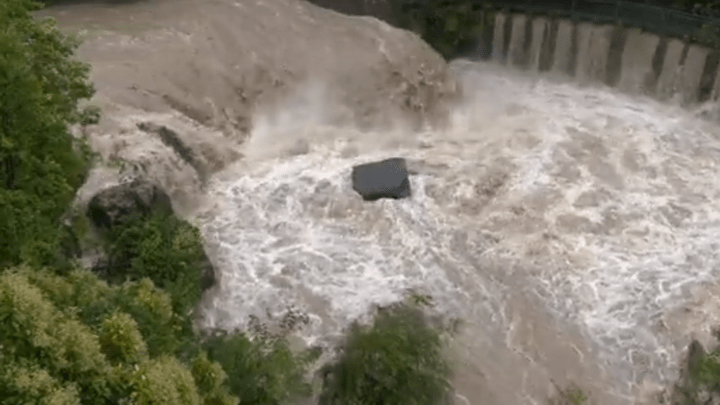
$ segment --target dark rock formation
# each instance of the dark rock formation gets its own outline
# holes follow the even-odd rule
[[[183,161],[189,165],[196,171],[201,182],[207,181],[208,171],[201,159],[195,151],[182,140],[178,133],[168,127],[150,122],[141,122],[136,125],[141,130],[150,133],[156,133],[164,144],[172,149]]]
[[[174,215],[170,198],[162,188],[142,178],[137,178],[130,182],[117,185],[101,191],[91,199],[88,206],[87,215],[94,225],[101,230],[109,230],[124,223],[132,217],[138,215],[146,218],[153,214]],[[92,267],[94,272],[105,279],[114,279],[126,269],[130,267],[133,256],[133,251],[123,252],[118,257],[100,257]],[[200,283],[201,289],[205,291],[214,285],[216,281],[214,267],[206,253],[192,266],[198,266],[201,270]]]
[[[357,192],[367,201],[373,201],[382,198],[391,198],[398,199],[408,197],[411,195],[410,183],[408,177],[408,172],[405,159],[399,158],[392,158],[383,161],[354,166],[352,174],[353,189]]]
[[[676,382],[664,396],[665,403],[676,404],[713,405],[720,403],[720,392],[714,384],[708,384],[707,377],[707,369],[704,373],[699,373],[701,367],[703,367],[703,363],[711,353],[707,352],[700,342],[693,340],[688,347],[687,358],[685,364],[680,371],[680,377]],[[700,374],[705,374],[705,378],[699,378]]]
[[[695,370],[700,364],[703,358],[706,354],[706,352],[702,345],[697,340],[693,340],[688,348],[687,369],[690,370]]]
[[[205,254],[201,265],[202,269],[202,273],[200,283],[202,291],[205,291],[215,285],[216,281],[216,277],[214,267],[207,255]]]
[[[87,214],[95,226],[101,229],[109,229],[123,223],[133,215],[149,216],[155,213],[165,212],[169,214],[173,213],[170,197],[158,186],[143,179],[136,179],[131,182],[114,186],[101,191],[90,200],[88,207]]]

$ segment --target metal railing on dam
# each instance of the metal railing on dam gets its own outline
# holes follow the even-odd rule
[[[651,4],[647,1],[599,0],[450,0],[441,1],[415,0],[400,0],[401,8],[405,10],[425,8],[429,5],[442,8],[473,4],[474,8],[481,6],[490,6],[491,8],[523,13],[533,13],[579,21],[589,21],[601,24],[613,24],[622,23],[623,25],[641,28],[659,35],[698,40],[702,42],[714,42],[720,47],[720,17],[714,17],[707,15],[701,15],[667,7]],[[713,34],[718,38],[706,38]]]
[[[619,23],[644,29],[660,35],[664,35],[676,37],[696,37],[704,26],[713,27],[720,29],[720,18],[695,14],[675,9],[650,4],[646,2],[613,0],[575,0],[571,1],[553,0],[539,0],[501,1],[484,1],[495,8],[506,9],[511,11],[539,13],[577,20],[590,21],[598,23]]]

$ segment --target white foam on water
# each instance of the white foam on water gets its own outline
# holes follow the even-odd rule
[[[646,380],[664,383],[676,378],[679,351],[691,332],[662,329],[663,315],[688,301],[696,287],[716,282],[720,273],[718,250],[720,231],[720,138],[718,129],[677,108],[599,88],[582,88],[519,76],[488,65],[457,62],[454,67],[472,98],[454,113],[452,129],[431,133],[367,133],[331,126],[296,113],[293,123],[266,125],[256,134],[266,152],[276,139],[278,150],[230,167],[210,183],[208,200],[215,204],[199,216],[203,233],[214,250],[215,262],[222,274],[220,290],[208,300],[204,326],[245,327],[250,314],[280,313],[290,304],[311,313],[313,321],[303,334],[310,342],[339,333],[351,321],[365,316],[373,305],[398,301],[409,287],[432,295],[442,311],[482,326],[484,334],[507,337],[513,331],[505,309],[512,291],[539,297],[562,326],[578,327],[617,380],[617,392],[626,392]],[[365,202],[351,189],[350,176],[352,165],[394,156],[406,157],[418,174],[411,176],[412,198]],[[303,138],[308,147],[299,152],[286,149]],[[487,263],[515,263],[501,268]]]

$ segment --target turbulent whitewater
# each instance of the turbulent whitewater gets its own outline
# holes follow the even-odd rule
[[[690,336],[691,308],[679,321],[674,310],[687,305],[703,306],[692,295],[716,282],[718,276],[720,135],[716,127],[678,108],[597,88],[583,88],[509,73],[491,65],[456,61],[453,67],[471,98],[453,113],[453,123],[447,131],[375,133],[323,125],[321,98],[303,100],[260,123],[243,151],[248,159],[226,169],[210,183],[205,210],[197,218],[221,272],[220,288],[207,299],[204,326],[243,327],[252,313],[262,318],[292,306],[307,312],[312,321],[302,334],[312,344],[337,334],[351,321],[367,314],[373,304],[396,302],[409,288],[432,295],[444,313],[467,320],[471,343],[484,379],[502,386],[503,374],[518,372],[505,395],[512,403],[533,403],[548,384],[526,373],[534,368],[552,376],[553,369],[587,379],[620,401],[647,384],[671,382],[676,376],[679,357]],[[354,164],[397,155],[410,161],[414,194],[410,199],[365,202],[352,190],[349,174]]]

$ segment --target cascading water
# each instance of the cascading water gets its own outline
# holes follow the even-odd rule
[[[301,333],[310,342],[331,341],[350,321],[365,316],[373,305],[398,301],[409,287],[432,295],[442,312],[467,321],[466,343],[474,352],[465,359],[483,374],[498,403],[541,403],[549,381],[574,375],[594,382],[594,389],[612,397],[598,403],[628,403],[641,384],[673,382],[682,348],[689,340],[689,331],[665,327],[663,319],[672,310],[689,302],[695,289],[715,283],[719,274],[718,241],[720,237],[720,133],[715,126],[673,106],[597,88],[584,88],[513,74],[490,64],[454,62],[453,67],[471,99],[455,111],[450,130],[412,134],[402,131],[379,134],[323,125],[310,106],[286,120],[267,121],[257,127],[244,151],[248,159],[225,170],[210,183],[206,208],[196,215],[221,273],[220,288],[207,299],[203,326],[244,327],[250,314],[281,313],[288,305],[297,307],[311,315],[310,325]],[[412,198],[363,202],[349,184],[352,165],[393,156],[407,157],[411,167]],[[469,382],[458,390],[470,404],[485,403]]]

